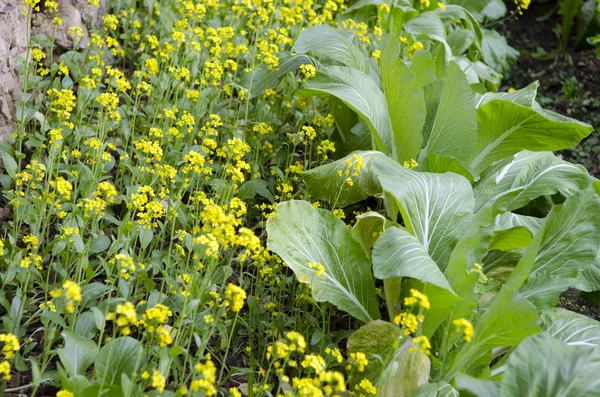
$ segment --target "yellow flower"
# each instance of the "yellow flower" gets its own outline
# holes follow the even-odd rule
[[[421,351],[427,355],[431,354],[430,348],[431,350],[431,345],[429,340],[426,336],[422,335],[417,337],[413,338],[413,343],[421,349]]]
[[[164,391],[166,384],[166,378],[158,371],[153,369],[153,373],[151,379],[151,383],[152,387],[158,391],[160,394]]]
[[[14,352],[19,351],[20,345],[17,337],[10,333],[4,334],[3,332],[0,336],[0,340],[4,345],[2,351],[6,358],[10,358],[14,357]]]
[[[236,313],[240,311],[243,308],[246,297],[246,293],[244,289],[231,283],[227,287],[225,293],[226,300],[223,302],[225,306],[231,306],[231,310]]]
[[[377,390],[373,385],[368,379],[364,378],[365,379],[362,379],[360,383],[355,386],[355,390],[359,393],[360,396],[369,395],[375,395],[377,392]]]
[[[365,354],[361,352],[357,352],[355,353],[350,353],[349,357],[351,361],[357,368],[358,372],[363,372],[368,364],[369,362]]]
[[[457,331],[463,333],[463,340],[467,342],[471,341],[474,334],[474,330],[473,326],[470,321],[469,321],[464,318],[461,318],[453,320],[453,324],[457,327]]]
[[[58,392],[57,391],[56,397],[75,397],[74,393],[63,389]]]

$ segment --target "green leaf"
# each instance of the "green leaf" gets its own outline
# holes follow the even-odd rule
[[[471,342],[465,343],[458,352],[443,380],[450,381],[458,371],[466,365],[480,358],[494,348],[502,346],[516,346],[526,337],[539,331],[538,323],[540,318],[534,305],[514,291],[503,286],[490,305],[474,324],[475,333]]]
[[[520,292],[532,300],[539,292],[544,292],[544,300],[535,299],[538,304],[550,303],[557,298],[560,292],[572,285],[571,281],[576,277],[580,271],[590,266],[596,258],[600,244],[600,198],[591,187],[568,198],[563,204],[554,206],[536,235],[532,243],[517,266],[508,282],[514,288],[520,287]],[[553,282],[544,287],[544,279],[546,283]],[[521,285],[527,279],[526,283]]]
[[[441,157],[434,153],[430,153],[419,165],[418,169],[416,170],[436,173],[453,172],[466,178],[471,182],[472,182],[480,178],[472,169],[468,169],[463,163],[454,157],[446,156],[441,156]]]
[[[141,343],[137,340],[130,337],[119,337],[112,340],[102,347],[96,359],[94,371],[96,375],[104,384],[115,385],[119,384],[123,373],[130,376],[136,372],[142,362],[141,356],[144,352]]]
[[[426,384],[429,378],[431,363],[429,357],[416,346],[411,337],[405,337],[404,341],[397,350],[392,358],[385,367],[378,385],[377,396],[392,397],[403,396],[407,396],[422,385]]]
[[[512,102],[524,106],[533,107],[539,84],[537,80],[524,88],[510,92],[488,92],[477,97],[475,102],[477,108],[495,99],[500,99]]]
[[[502,230],[495,232],[489,245],[488,250],[512,251],[512,250],[523,249],[527,248],[530,244],[533,238],[531,231],[528,228],[521,226],[511,228]]]
[[[541,151],[550,151],[559,150],[571,147],[577,144],[592,131],[592,126],[564,117],[559,118],[553,115],[511,102],[504,100],[493,100],[477,108],[477,120],[479,124],[476,147],[470,160],[470,167],[480,172],[499,160],[501,160],[522,150]]]
[[[519,52],[507,44],[506,38],[494,30],[482,29],[482,53],[483,61],[497,72],[503,73],[508,71],[515,62],[519,55]]]
[[[352,232],[359,241],[367,253],[370,253],[372,248],[379,237],[388,227],[397,226],[397,224],[378,213],[373,211],[369,211],[356,216],[356,222],[352,228]]]
[[[356,69],[369,75],[370,67],[367,56],[356,45],[351,42],[338,30],[328,25],[318,25],[306,28],[300,35],[292,47],[292,53],[301,54],[313,53],[313,54],[339,62],[346,66]]]
[[[413,55],[411,66],[411,69],[413,72],[419,85],[423,87],[428,84],[437,80],[437,76],[435,63],[431,55],[428,51],[422,50],[417,50]]]
[[[420,15],[404,24],[404,29],[406,32],[420,36],[425,36],[433,40],[441,43],[444,47],[444,56],[445,62],[448,62],[452,55],[451,49],[446,40],[446,30],[442,21],[437,13],[429,11],[420,14]]]
[[[477,130],[476,112],[471,91],[469,84],[460,68],[456,63],[452,62],[448,67],[447,76],[441,94],[440,101],[435,113],[424,154],[434,153],[440,156],[448,156],[453,157],[460,161],[467,161],[475,146]]]
[[[375,277],[379,279],[385,279],[397,277],[410,277],[421,281],[430,283],[446,289],[452,291],[450,286],[443,273],[438,266],[432,259],[425,248],[417,238],[405,230],[395,227],[386,230],[383,234],[377,241],[373,249],[373,269]]]
[[[347,342],[347,348],[349,353],[354,353],[361,352],[367,355],[369,362],[364,371],[354,378],[352,383],[359,383],[361,379],[367,378],[374,384],[379,380],[382,371],[390,356],[392,356],[404,334],[400,328],[391,323],[380,320],[375,320],[367,323],[351,334]]]
[[[292,56],[287,53],[278,53],[279,61],[279,65],[277,70],[269,70],[267,66],[263,64],[259,65],[255,71],[245,75],[242,81],[242,85],[247,88],[250,92],[251,97],[262,96],[266,90],[275,88],[283,75],[296,70],[303,64],[312,64],[311,58],[305,55],[298,55]]]
[[[514,159],[496,172],[489,172],[484,180],[475,189],[477,207],[490,203],[494,205],[495,212],[503,212],[515,210],[524,206],[535,198],[546,195],[550,196],[558,192],[572,193],[588,187],[593,179],[582,166],[563,161],[550,152],[538,152],[522,151],[516,154]]]
[[[6,171],[11,178],[14,178],[18,171],[18,165],[11,155],[7,152],[3,151],[0,155],[2,159]]]
[[[457,242],[464,232],[464,224],[470,220],[473,210],[474,200],[471,185],[465,178],[453,173],[437,174],[418,172],[406,169],[391,159],[382,156],[375,159],[375,172],[384,191],[394,196],[399,206],[406,229],[417,238],[433,260],[444,271],[451,253]]]
[[[569,397],[582,396],[600,396],[600,349],[592,349],[569,346],[544,332],[526,339],[509,357],[501,385],[501,397],[526,396],[530,397],[561,396]]]
[[[571,346],[596,347],[600,347],[600,322],[577,313],[560,308],[550,308],[542,314],[541,330],[553,337]]]
[[[392,128],[392,157],[400,162],[415,159],[422,147],[423,139],[421,133],[425,120],[426,111],[424,94],[417,81],[415,76],[406,64],[399,58],[400,50],[399,40],[395,37],[387,35],[384,39],[381,55],[381,75],[383,91],[385,95]]]
[[[459,394],[449,383],[441,381],[443,382],[438,382],[425,384],[421,386],[412,393],[411,392],[410,397],[459,397]]]
[[[92,239],[89,249],[90,253],[98,253],[103,252],[109,248],[111,243],[111,241],[109,237],[104,234],[101,234],[96,237]]]
[[[370,128],[374,144],[374,148],[385,153],[392,153],[392,130],[385,96],[374,80],[359,70],[348,67],[331,66],[321,68],[317,76],[308,80],[304,85],[304,89],[300,91],[298,95],[307,95],[319,92],[335,96],[341,100],[349,107],[358,113],[359,117],[365,121]]]
[[[379,318],[377,299],[369,261],[363,248],[346,225],[331,212],[314,208],[308,201],[293,201],[281,202],[277,207],[277,214],[267,221],[268,243],[269,249],[278,254],[293,271],[301,282],[309,283],[315,300],[330,302],[355,317],[365,322]],[[318,263],[324,266],[322,274],[318,275],[315,270],[308,266],[312,263]]]
[[[475,378],[459,372],[455,378],[455,383],[456,389],[460,391],[462,395],[477,397],[498,397],[500,393],[500,384],[494,381]]]
[[[238,197],[243,200],[250,200],[254,198],[257,194],[266,199],[273,204],[274,198],[272,194],[268,188],[267,182],[261,179],[253,179],[243,183],[240,187]]]
[[[58,355],[63,366],[70,376],[80,375],[84,375],[86,370],[94,361],[98,354],[98,349],[95,342],[77,334],[65,330],[62,334],[65,344],[64,348],[57,349]]]
[[[312,198],[329,202],[335,207],[345,207],[381,193],[381,188],[374,174],[373,168],[374,159],[383,155],[379,152],[375,151],[363,151],[361,152],[356,152],[341,159],[312,169],[303,173],[302,176],[308,193]],[[359,172],[356,164],[358,160],[363,164]],[[352,185],[348,184],[347,179],[349,176],[352,180]],[[354,175],[358,170],[358,175]],[[349,171],[348,175],[345,173]]]

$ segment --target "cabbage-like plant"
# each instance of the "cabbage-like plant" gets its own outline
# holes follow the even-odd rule
[[[276,215],[267,222],[268,245],[293,270],[300,281],[310,284],[315,300],[329,302],[366,324],[348,339],[349,350],[369,353],[373,359],[364,375],[377,383],[378,395],[393,396],[449,392],[477,387],[482,378],[491,383],[483,385],[505,393],[519,387],[518,372],[527,365],[520,362],[543,337],[555,340],[549,357],[576,344],[593,360],[600,336],[600,327],[587,327],[585,317],[554,308],[561,292],[572,286],[588,291],[600,289],[600,184],[581,167],[561,160],[549,152],[573,146],[592,131],[589,125],[542,109],[535,101],[537,83],[515,92],[474,94],[458,64],[449,63],[441,79],[426,53],[413,61],[410,67],[398,57],[398,43],[388,37],[381,55],[381,86],[365,73],[350,67],[326,67],[305,84],[305,93],[328,93],[356,113],[368,129],[373,150],[356,151],[341,159],[303,173],[307,194],[339,208],[373,197],[381,198],[386,211],[361,214],[352,229],[328,210],[314,208],[308,201],[292,201],[279,204]],[[402,329],[381,319],[374,279],[383,280],[387,318],[401,325]],[[427,302],[414,313],[420,292],[427,296]],[[407,315],[416,315],[418,327],[406,326]],[[579,375],[575,372],[561,374],[567,383]],[[504,373],[506,378],[500,385],[492,379]],[[521,346],[523,339],[545,331]]]

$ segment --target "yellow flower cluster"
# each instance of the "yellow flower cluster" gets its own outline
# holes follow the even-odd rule
[[[474,330],[473,326],[470,321],[464,318],[460,318],[458,319],[453,320],[453,324],[457,327],[456,328],[457,331],[462,333],[463,335],[463,340],[469,343],[472,339],[474,334]]]

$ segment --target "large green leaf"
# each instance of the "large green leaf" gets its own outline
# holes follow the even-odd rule
[[[495,99],[501,99],[516,103],[523,106],[533,107],[539,85],[539,82],[535,81],[524,88],[510,92],[488,92],[482,95],[476,95],[475,103],[477,108]]]
[[[545,303],[551,304],[563,290],[571,286],[572,280],[584,269],[590,266],[596,258],[600,244],[600,198],[593,189],[589,188],[570,197],[562,204],[554,207],[545,219],[542,227],[537,233],[532,243],[517,266],[508,282],[514,288],[520,287],[521,293],[541,305]],[[534,296],[542,293],[544,300]]]
[[[516,346],[526,337],[539,331],[538,323],[540,318],[534,305],[514,291],[503,286],[490,305],[475,323],[473,339],[469,343],[465,343],[456,355],[444,379],[448,381],[462,368],[468,364],[479,359],[496,347],[505,346]]]
[[[450,156],[462,161],[468,160],[475,146],[477,130],[476,113],[471,90],[469,84],[459,66],[455,63],[450,63],[439,101],[439,105],[435,110],[435,117],[433,118],[424,154],[434,153],[440,156]],[[427,111],[433,110],[430,104]]]
[[[361,152],[356,152],[341,159],[312,169],[305,172],[302,175],[307,191],[312,198],[329,202],[335,207],[343,207],[364,200],[369,197],[377,195],[381,193],[381,188],[374,173],[374,158],[384,155],[376,151],[363,151]],[[357,170],[356,161],[361,161],[363,164],[357,176],[352,176]],[[348,183],[346,173],[349,169],[352,181],[352,185]]]
[[[318,25],[306,28],[300,35],[294,44],[291,51],[300,54],[314,53],[316,55],[337,61],[344,65],[361,71],[368,74],[370,67],[367,56],[354,44],[347,39],[340,31],[328,25]]]
[[[84,375],[86,370],[94,361],[98,353],[98,348],[95,342],[89,339],[74,333],[65,330],[62,334],[65,341],[65,344],[63,348],[57,350],[61,362],[67,372],[71,376]]]
[[[522,207],[537,197],[554,194],[561,191],[568,194],[581,190],[589,186],[593,179],[589,175],[584,167],[564,161],[549,152],[538,152],[522,151],[516,154],[513,160],[508,163],[497,172],[488,173],[485,180],[475,189],[476,202],[478,207],[484,204],[493,204],[496,212],[511,211]]]
[[[552,308],[542,313],[541,329],[553,337],[571,346],[600,347],[600,322],[576,313],[560,308]]]
[[[387,101],[388,111],[392,128],[392,151],[391,156],[399,162],[415,159],[422,147],[423,139],[421,133],[425,120],[426,111],[424,94],[418,83],[414,74],[400,58],[400,44],[398,38],[387,35],[384,39],[381,57],[381,76],[383,90]]]
[[[373,269],[375,277],[381,279],[385,279],[397,277],[410,277],[421,281],[430,283],[446,289],[452,292],[452,289],[442,271],[429,255],[427,251],[417,238],[405,230],[395,227],[386,230],[379,238],[376,242],[372,252],[373,262]]]
[[[278,254],[293,271],[301,282],[309,283],[315,300],[329,302],[359,319],[365,322],[379,318],[378,306],[370,263],[364,250],[347,226],[331,212],[315,208],[307,201],[290,201],[281,203],[277,207],[277,214],[267,221],[268,243],[269,249]],[[322,273],[317,275],[317,269],[308,267],[312,263],[318,263],[324,266]]]
[[[600,396],[600,349],[593,349],[569,346],[544,332],[526,339],[509,357],[503,379],[501,383],[501,397],[508,397],[521,396],[532,397],[561,396],[565,397],[590,396]]]
[[[419,50],[414,53],[412,58],[411,69],[415,75],[418,83],[421,86],[425,86],[425,85],[437,80],[437,76],[435,63],[432,57],[430,52],[423,50]]]
[[[101,379],[101,383],[112,385],[120,384],[121,378],[121,374],[125,374],[129,376],[136,373],[142,362],[143,347],[139,341],[130,337],[120,337],[110,341],[101,348],[95,362],[94,370],[97,378]]]
[[[464,224],[469,221],[473,210],[474,200],[471,185],[464,177],[452,173],[436,174],[408,170],[389,158],[381,156],[374,161],[374,170],[384,191],[395,197],[399,206],[405,226],[409,232],[417,238],[424,248],[443,271],[458,240],[464,232]]]
[[[470,160],[470,166],[480,173],[495,162],[517,153],[522,150],[541,151],[550,151],[559,150],[574,146],[592,131],[591,126],[563,116],[559,117],[505,100],[493,100],[477,108],[477,120],[479,125],[476,148]]]
[[[332,66],[321,68],[317,76],[307,81],[304,85],[304,89],[298,94],[313,94],[317,92],[326,93],[337,97],[357,113],[367,123],[372,134],[372,138],[376,149],[385,153],[392,153],[392,130],[384,94],[372,78],[359,70],[348,67]]]

